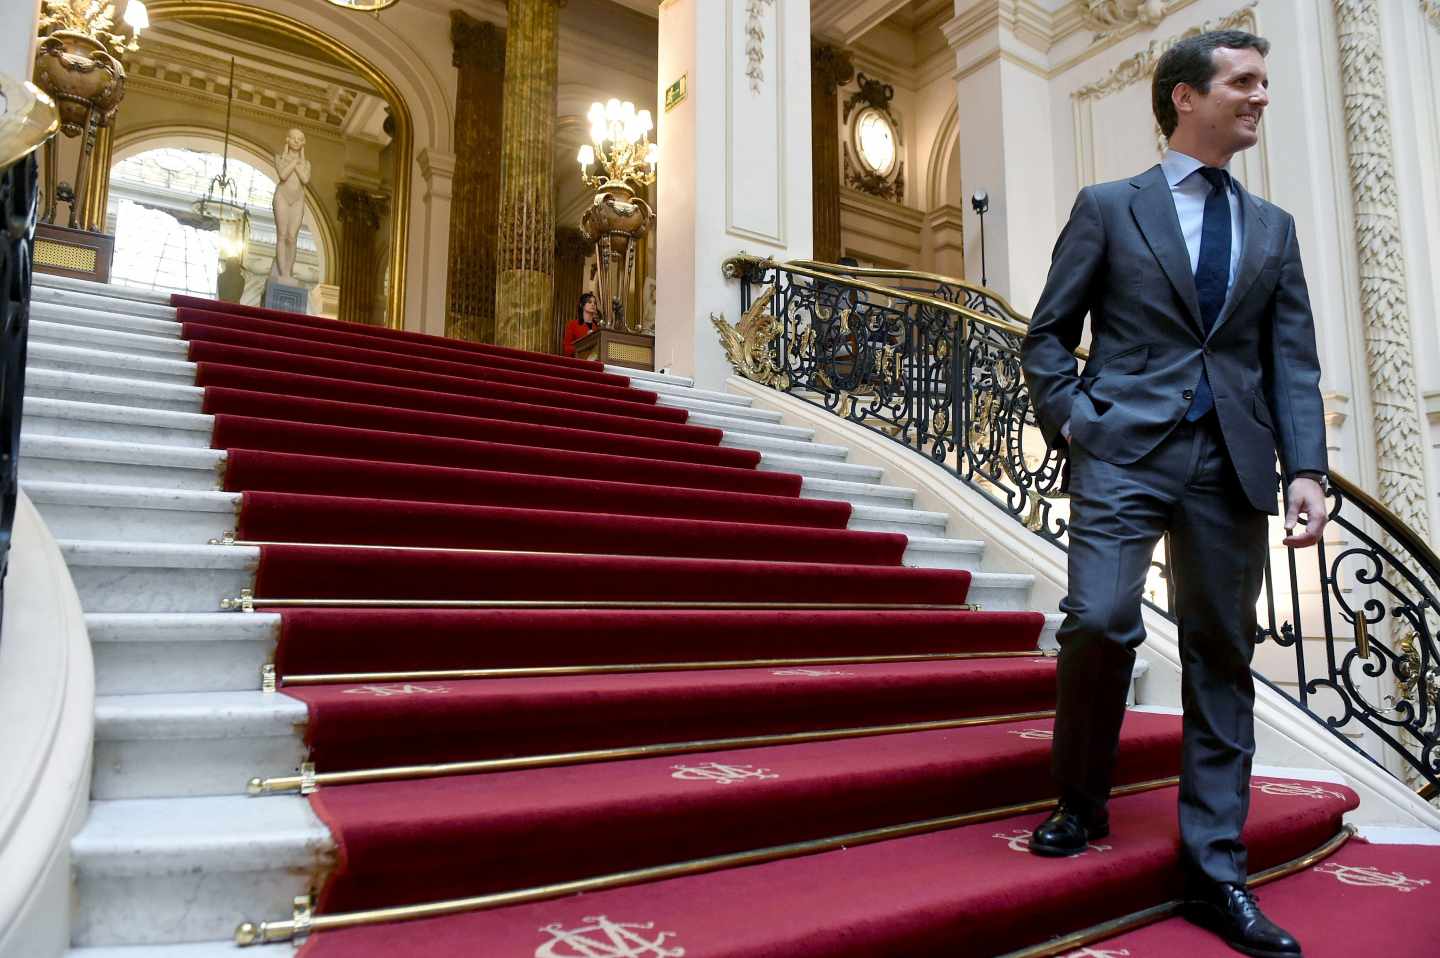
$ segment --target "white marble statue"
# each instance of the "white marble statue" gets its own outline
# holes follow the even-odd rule
[[[273,196],[273,209],[276,228],[276,254],[270,273],[271,279],[284,284],[295,284],[293,273],[296,256],[297,241],[304,214],[305,187],[310,182],[311,166],[305,155],[305,134],[300,129],[289,129],[283,150],[274,157],[279,179]]]

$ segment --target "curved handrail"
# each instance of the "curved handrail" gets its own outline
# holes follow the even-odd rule
[[[798,259],[787,261],[787,265],[817,269],[840,275],[902,280],[907,279],[933,283],[942,286],[952,286],[970,291],[996,303],[1006,315],[1014,321],[1023,325],[1028,323],[1028,318],[1022,314],[1002,295],[989,288],[962,279],[924,271],[870,267],[854,267],[814,260]]]
[[[1030,531],[1064,549],[1068,538],[1064,462],[1039,433],[1019,360],[1028,322],[989,290],[915,271],[847,268],[806,260],[786,262],[741,255],[726,261],[725,275],[740,278],[743,321],[722,337],[738,371],[800,398],[911,449],[945,469]],[[1289,549],[1267,562],[1256,638],[1294,653],[1294,675],[1280,684],[1256,675],[1377,765],[1386,766],[1377,756],[1387,748],[1406,762],[1428,798],[1440,790],[1440,562],[1431,546],[1389,510],[1340,473],[1330,472],[1332,535],[1304,554]],[[1167,551],[1153,561],[1149,605],[1173,620]],[[883,279],[919,280],[936,286],[936,294],[882,285]],[[1366,732],[1368,752],[1340,730],[1358,727]],[[757,300],[752,286],[767,290]]]

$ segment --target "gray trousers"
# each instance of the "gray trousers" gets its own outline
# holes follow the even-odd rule
[[[1060,606],[1066,617],[1059,631],[1058,698],[1052,765],[1063,799],[1096,814],[1108,799],[1135,650],[1145,637],[1140,608],[1142,591],[1155,546],[1166,532],[1171,536],[1172,587],[1179,626],[1185,732],[1178,821],[1188,879],[1243,883],[1246,878],[1246,851],[1240,835],[1248,812],[1250,771],[1254,749],[1252,660],[1256,622],[1255,605],[1262,587],[1268,517],[1252,507],[1241,489],[1212,415],[1198,423],[1181,422],[1170,436],[1139,462],[1122,466],[1096,459],[1072,442],[1069,593]]]

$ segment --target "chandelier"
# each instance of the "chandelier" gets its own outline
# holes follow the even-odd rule
[[[650,142],[648,136],[654,125],[649,110],[637,111],[633,103],[612,98],[605,104],[593,103],[589,111],[591,144],[582,145],[577,156],[584,184],[598,190],[626,186],[626,180],[638,186],[647,186],[655,181],[655,168],[658,161],[658,144]],[[598,160],[603,170],[593,177],[589,168]]]
[[[377,12],[393,6],[399,0],[326,0],[332,5],[348,10],[359,12]]]
[[[219,232],[219,253],[222,260],[240,259],[243,255],[249,240],[250,222],[248,208],[239,200],[237,182],[228,176],[228,153],[231,112],[234,94],[235,58],[231,58],[222,167],[220,173],[211,179],[205,195],[193,205],[193,210],[204,220],[217,223]]]

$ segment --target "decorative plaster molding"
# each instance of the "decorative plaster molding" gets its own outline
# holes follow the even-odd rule
[[[1133,84],[1150,78],[1161,55],[1183,39],[1216,30],[1248,28],[1253,31],[1256,27],[1255,10],[1258,0],[1251,0],[1246,5],[1222,18],[1209,20],[1164,40],[1154,40],[1143,50],[1123,61],[1102,78],[1073,92],[1071,97],[1077,100],[1098,99],[1112,94]]]
[[[746,72],[752,94],[758,95],[761,91],[764,80],[764,41],[765,37],[763,17],[767,8],[773,9],[774,0],[746,0],[747,9],[746,30],[747,39],[746,44],[747,66]]]
[[[1425,491],[1425,452],[1418,391],[1413,362],[1414,342],[1410,318],[1389,116],[1384,87],[1374,79],[1385,76],[1377,0],[1333,0],[1339,44],[1343,101],[1358,258],[1361,318],[1371,390],[1378,465],[1377,497],[1424,538],[1429,537],[1429,511]]]
[[[1085,0],[1083,16],[1086,24],[1100,32],[1105,33],[1136,24],[1153,27],[1158,25],[1168,13],[1164,0]]]
[[[419,152],[417,159],[421,173],[425,180],[433,186],[436,178],[447,180],[454,177],[457,160],[455,154],[441,153],[427,147]]]

